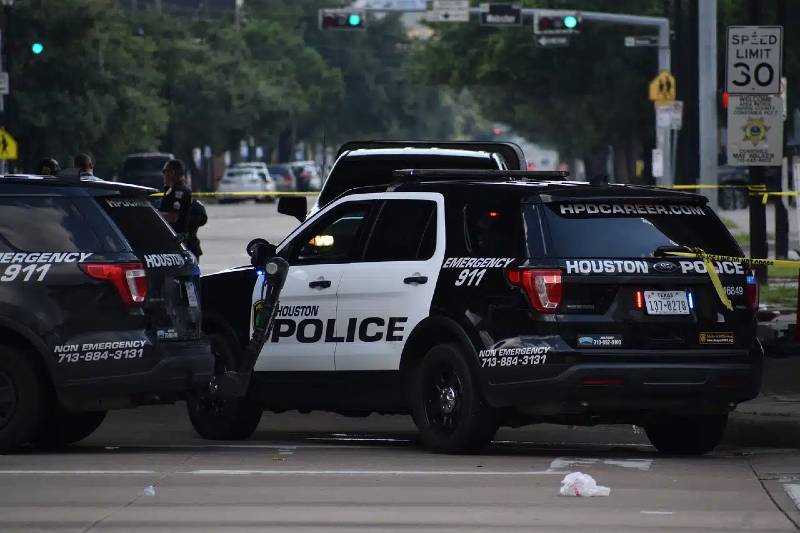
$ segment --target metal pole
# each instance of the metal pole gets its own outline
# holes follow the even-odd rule
[[[698,71],[699,87],[698,92],[699,114],[699,132],[700,172],[698,184],[703,185],[718,185],[718,151],[719,143],[718,139],[717,98],[717,0],[703,0],[698,3]],[[713,209],[717,207],[717,191],[713,189],[702,189],[704,195],[708,198],[709,204]]]

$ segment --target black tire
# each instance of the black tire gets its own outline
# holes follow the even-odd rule
[[[434,346],[412,372],[408,386],[413,417],[425,446],[433,451],[449,453],[462,453],[479,452],[487,447],[498,428],[497,418],[492,408],[487,405],[478,388],[462,350],[457,344],[448,343]]]
[[[719,414],[715,415],[692,415],[688,416],[664,415],[657,420],[645,425],[646,434],[653,445],[659,452],[667,454],[690,455],[702,455],[714,449],[723,438],[728,418],[728,414]]]
[[[52,448],[64,446],[83,440],[99,428],[106,416],[107,411],[100,411],[73,413],[65,410],[59,406],[50,415],[46,416],[43,424],[34,442],[35,445],[47,448]]]
[[[45,385],[32,360],[18,349],[8,345],[0,344],[0,452],[11,451],[31,441],[41,427],[45,403]]]
[[[187,399],[187,408],[191,423],[197,433],[202,437],[209,440],[244,440],[251,436],[259,424],[263,411],[262,405],[249,394],[245,397],[228,400],[212,399],[202,395],[192,394]],[[225,336],[211,333],[208,337],[215,360],[215,373],[221,373],[228,369],[234,368],[236,351],[232,343]]]

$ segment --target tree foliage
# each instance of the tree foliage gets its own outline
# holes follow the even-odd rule
[[[444,24],[435,26],[435,37],[415,54],[416,73],[424,82],[444,84],[456,88],[470,87],[484,114],[509,125],[535,142],[559,146],[563,155],[580,156],[629,139],[652,137],[652,105],[647,99],[647,84],[657,71],[656,55],[652,49],[626,49],[623,44],[624,36],[635,32],[628,28],[583,22],[581,33],[572,37],[570,46],[565,48],[544,48],[537,46],[529,24],[514,29],[495,29],[482,27],[474,20],[468,24]],[[616,1],[614,11],[648,15],[657,14],[662,3],[654,1]],[[586,2],[551,2],[545,7],[572,8],[605,10],[607,2],[597,1]]]

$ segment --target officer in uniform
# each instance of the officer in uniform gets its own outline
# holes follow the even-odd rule
[[[192,198],[192,193],[185,181],[185,168],[183,162],[177,158],[166,162],[162,170],[164,182],[164,191],[159,210],[163,216],[172,227],[175,232],[186,241],[189,230],[189,221]]]

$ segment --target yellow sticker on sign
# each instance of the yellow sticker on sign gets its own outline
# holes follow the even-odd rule
[[[16,141],[5,129],[0,129],[0,160],[14,160],[18,159],[18,146]]]

